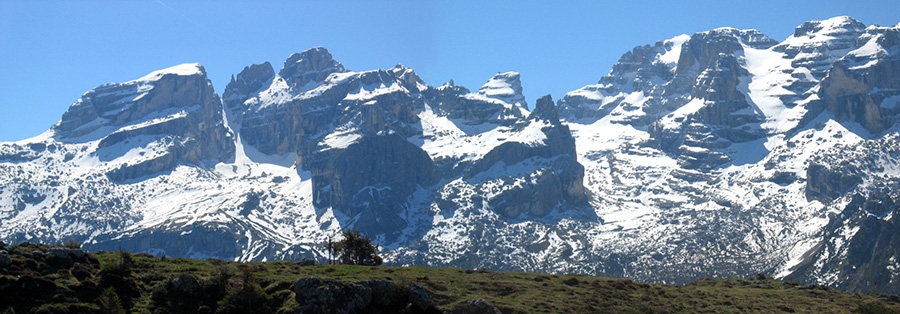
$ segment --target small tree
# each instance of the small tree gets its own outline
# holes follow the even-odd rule
[[[382,258],[376,254],[377,250],[377,246],[373,245],[371,239],[367,236],[361,235],[359,231],[353,230],[347,230],[342,233],[343,239],[336,242],[329,241],[326,245],[326,249],[334,253],[341,264],[376,266],[382,264]]]
[[[102,292],[98,299],[100,306],[100,313],[109,314],[122,314],[126,313],[121,301],[113,287],[109,287]]]

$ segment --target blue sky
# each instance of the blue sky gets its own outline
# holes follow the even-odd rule
[[[129,81],[157,69],[188,62],[201,62],[220,95],[231,76],[247,65],[270,61],[278,70],[289,55],[316,46],[324,46],[348,69],[359,71],[391,67],[400,62],[414,69],[427,83],[437,86],[451,79],[474,91],[496,72],[517,71],[522,74],[524,93],[531,106],[536,98],[549,93],[558,100],[564,93],[598,81],[624,53],[635,46],[723,26],[757,29],[777,40],[783,40],[802,22],[847,14],[867,24],[894,25],[900,22],[900,0],[866,1],[436,1],[266,1],[261,2],[144,0],[114,1],[22,1],[0,0],[0,141],[16,141],[37,135],[50,128],[81,94],[103,83]]]

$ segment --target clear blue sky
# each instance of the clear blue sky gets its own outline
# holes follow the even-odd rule
[[[107,1],[20,1],[0,0],[0,141],[14,141],[38,135],[57,122],[68,107],[85,92],[100,84],[134,79],[156,70],[189,61],[203,64],[220,95],[231,76],[250,64],[270,61],[278,71],[289,54],[324,45],[346,68],[357,71],[391,67],[400,62],[414,69],[427,83],[437,86],[450,79],[473,90],[499,71],[521,71],[524,91],[530,106],[540,95],[551,94],[556,100],[566,92],[598,81],[624,53],[635,46],[723,26],[757,29],[777,40],[783,40],[802,22],[848,14],[864,23],[888,26],[900,23],[900,0],[868,1],[446,1],[288,1],[236,2],[153,0]]]

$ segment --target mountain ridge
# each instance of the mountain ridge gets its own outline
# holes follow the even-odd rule
[[[670,283],[688,282],[700,277],[742,277],[759,272],[856,291],[899,292],[873,282],[892,282],[897,275],[897,253],[884,244],[898,239],[892,205],[895,185],[877,186],[900,177],[890,160],[900,112],[900,28],[863,25],[847,16],[801,24],[789,38],[779,42],[757,31],[720,28],[637,47],[623,55],[610,72],[596,83],[571,91],[555,102],[548,96],[537,99],[531,111],[522,94],[519,72],[498,73],[474,92],[450,82],[434,88],[407,67],[355,72],[346,69],[322,46],[289,56],[279,72],[268,62],[248,66],[234,76],[219,98],[200,65],[184,65],[153,72],[138,80],[100,86],[84,94],[49,132],[30,140],[0,144],[0,220],[0,237],[10,242],[76,239],[90,249],[124,248],[157,254],[246,260],[323,258],[322,243],[342,229],[355,228],[373,236],[389,263],[607,275]],[[861,201],[868,197],[881,202],[878,206]],[[842,158],[859,148],[854,160]],[[866,260],[847,255],[870,254]]]

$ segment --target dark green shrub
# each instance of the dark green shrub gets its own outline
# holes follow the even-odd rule
[[[98,301],[100,308],[100,313],[109,314],[124,314],[125,310],[120,299],[116,293],[115,288],[109,287],[103,291],[98,299]]]
[[[224,299],[219,302],[217,308],[217,313],[272,313],[275,307],[272,305],[273,298],[262,289],[253,276],[249,268],[242,268],[239,276],[232,281],[228,288],[228,292]]]
[[[35,309],[32,313],[45,314],[69,314],[92,313],[97,313],[98,309],[96,305],[91,304],[79,303],[47,303],[49,304],[44,304]]]
[[[136,281],[132,276],[132,269],[135,263],[132,255],[126,251],[120,250],[117,254],[115,259],[111,262],[101,266],[99,285],[102,287],[110,287],[114,288],[116,293],[119,297],[123,306],[127,309],[133,307],[133,299],[139,298],[141,294],[141,290]]]

